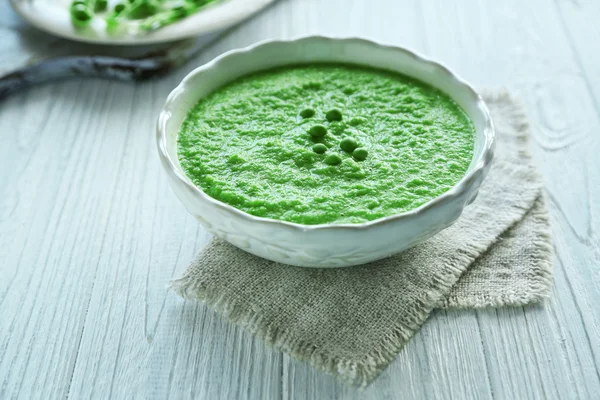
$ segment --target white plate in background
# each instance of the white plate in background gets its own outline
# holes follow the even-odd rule
[[[83,29],[75,28],[72,24],[69,10],[72,0],[9,0],[12,6],[24,19],[37,28],[57,36],[78,41],[101,44],[124,45],[147,44],[158,43],[183,39],[224,29],[240,22],[270,4],[273,0],[219,0],[213,4],[208,5],[196,13],[165,27],[149,33],[139,32],[133,28],[117,34],[109,34],[106,30],[106,22],[100,18],[94,19],[90,25]],[[109,8],[115,5],[116,1],[109,1]]]

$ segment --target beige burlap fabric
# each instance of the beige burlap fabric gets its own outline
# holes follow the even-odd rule
[[[435,307],[482,307],[515,306],[538,302],[548,295],[552,281],[549,225],[541,189],[542,185],[527,150],[528,127],[523,108],[505,92],[488,92],[485,97],[495,123],[498,135],[496,158],[477,200],[468,207],[456,223],[427,241],[396,256],[359,267],[336,269],[309,269],[282,265],[253,256],[215,238],[203,249],[182,278],[172,283],[175,290],[183,296],[204,301],[231,322],[241,326],[277,349],[354,385],[365,386],[377,377],[421,326]]]

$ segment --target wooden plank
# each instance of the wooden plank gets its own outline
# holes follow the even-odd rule
[[[98,86],[85,87],[74,81],[60,88],[43,88],[37,93],[27,93],[3,104],[0,115],[3,132],[15,132],[7,142],[8,148],[2,171],[12,171],[5,178],[0,202],[7,207],[0,223],[2,247],[8,253],[2,256],[2,276],[0,306],[3,323],[0,327],[0,397],[11,397],[20,392],[27,397],[46,389],[48,396],[65,396],[83,322],[80,317],[85,311],[85,305],[79,302],[93,283],[95,264],[101,233],[94,230],[94,226],[102,226],[105,218],[96,200],[103,185],[108,185],[116,166],[108,165],[96,171],[92,165],[100,157],[99,135],[89,136],[86,130],[94,124],[103,129],[105,100],[111,98],[110,86],[104,91]],[[51,105],[54,95],[68,93],[72,96],[60,96],[57,104]],[[18,124],[12,118],[29,117]]]
[[[600,64],[600,29],[597,22],[600,18],[600,2],[592,0],[579,0],[575,1],[555,0],[554,4],[556,8],[571,48],[572,48],[577,62],[594,100],[596,110],[600,115],[600,71],[598,67]]]
[[[142,397],[161,398],[167,397],[236,398],[248,395],[254,398],[278,396],[280,391],[280,355],[262,346],[256,346],[253,339],[223,321],[203,306],[195,303],[185,304],[166,288],[166,282],[180,274],[208,236],[187,213],[170,191],[156,158],[153,139],[154,117],[169,90],[180,77],[172,77],[167,80],[151,84],[119,88],[126,93],[134,91],[134,104],[142,104],[131,111],[131,120],[124,155],[115,160],[121,163],[110,205],[110,214],[105,233],[106,240],[99,255],[99,270],[91,293],[69,395],[75,398],[100,397],[127,397],[134,394]]]
[[[438,11],[439,18],[430,20],[434,32],[441,27],[450,34],[432,41],[432,52],[458,67],[468,79],[484,84],[494,84],[498,78],[524,97],[529,106],[530,116],[534,124],[535,156],[546,178],[548,192],[552,200],[551,208],[557,256],[569,262],[556,262],[557,274],[555,296],[551,302],[540,309],[484,311],[480,312],[483,340],[492,362],[488,361],[494,392],[502,398],[570,398],[575,394],[587,399],[600,389],[600,381],[597,374],[599,345],[596,322],[600,316],[593,306],[600,297],[597,285],[590,284],[594,279],[593,260],[597,260],[598,242],[590,239],[590,219],[600,209],[598,188],[592,188],[590,183],[598,180],[599,162],[591,154],[598,151],[598,141],[590,134],[600,128],[586,82],[582,77],[555,10],[539,2],[503,2],[495,4],[480,2],[471,15],[440,1],[425,12]],[[483,30],[463,29],[476,15]],[[471,59],[452,50],[457,46],[473,49]],[[568,299],[573,299],[579,304],[577,313]],[[456,26],[443,25],[449,21],[456,21]],[[579,285],[574,292],[569,281]]]
[[[580,321],[575,337],[569,337],[568,347],[573,358],[583,363],[584,382],[600,380],[600,346],[597,339],[600,335],[598,320],[600,316],[597,306],[600,277],[597,273],[598,252],[597,211],[600,206],[600,200],[597,195],[598,169],[597,163],[585,163],[579,174],[586,178],[587,208],[582,210],[582,214],[587,216],[585,228],[576,233],[570,249],[573,255],[595,247],[595,251],[584,260],[585,266],[581,272],[580,259],[574,259],[569,255],[561,254],[559,261],[564,267],[565,295],[559,297],[566,305],[560,309],[573,311],[569,316]],[[593,101],[597,118],[600,119],[600,73],[597,67],[600,61],[598,40],[600,35],[597,22],[600,18],[600,3],[588,0],[569,2],[556,0],[555,5],[566,36],[582,78],[586,82],[588,90]],[[577,127],[585,137],[594,142],[595,146],[585,148],[586,156],[591,160],[597,160],[598,129],[597,124],[590,127],[585,126]],[[594,355],[593,360],[586,357],[586,349],[590,349]],[[586,395],[592,397],[597,394],[588,390]],[[580,341],[583,341],[582,346],[570,345]],[[567,214],[561,208],[561,214]],[[593,118],[591,112],[589,117]]]
[[[341,384],[332,377],[317,372],[309,366],[284,357],[284,399],[313,399],[326,394],[331,398],[356,399],[443,399],[451,398],[470,399],[489,399],[493,397],[487,372],[484,351],[479,334],[478,319],[473,311],[447,311],[441,310],[436,312],[390,366],[379,378],[362,392]]]

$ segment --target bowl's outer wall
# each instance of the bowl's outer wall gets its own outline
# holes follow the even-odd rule
[[[493,129],[485,105],[473,90],[440,65],[426,61],[403,49],[378,45],[361,39],[335,39],[320,37],[310,37],[288,42],[268,42],[249,49],[233,52],[193,71],[183,81],[170,95],[159,121],[159,147],[164,146],[162,160],[175,193],[191,214],[195,216],[208,231],[255,255],[286,264],[310,267],[338,267],[362,264],[389,256],[404,250],[428,238],[453,223],[460,215],[465,206],[476,197],[478,188],[488,171],[493,151]],[[469,171],[473,172],[450,191],[424,206],[400,216],[384,218],[376,222],[352,227],[332,225],[317,229],[250,216],[206,196],[187,179],[180,166],[177,155],[177,137],[180,126],[188,111],[202,98],[224,84],[249,73],[284,65],[315,62],[348,63],[386,69],[414,77],[442,90],[453,98],[472,119],[476,130],[475,151]]]

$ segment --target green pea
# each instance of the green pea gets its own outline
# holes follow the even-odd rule
[[[307,108],[300,111],[300,116],[303,118],[310,118],[314,116],[315,114],[315,110],[311,108]]]
[[[340,142],[340,146],[342,150],[349,153],[351,152],[358,147],[358,145],[356,141],[353,138],[347,137]]]
[[[321,143],[317,143],[312,146],[312,150],[316,153],[318,154],[322,154],[326,152],[327,151],[327,147],[323,144]]]
[[[324,137],[327,133],[327,129],[325,126],[321,125],[314,125],[308,131],[311,136],[315,138],[320,138]]]
[[[326,113],[326,119],[331,122],[334,121],[341,121],[342,119],[342,114],[339,110],[335,109],[331,110]]]
[[[142,19],[147,18],[156,14],[159,8],[158,4],[153,1],[146,1],[134,4],[132,4],[128,10],[127,17],[129,19]]]
[[[185,17],[187,14],[187,8],[183,6],[177,6],[172,9],[173,15],[177,17]]]
[[[330,154],[325,158],[324,162],[329,165],[336,165],[340,164],[342,160],[340,156],[336,154]]]
[[[89,13],[88,8],[86,5],[80,4],[76,4],[78,5],[73,6],[71,10],[71,15],[73,19],[79,22],[87,22],[91,20],[92,16],[90,12]]]
[[[190,12],[191,12],[194,6],[193,5],[189,5],[185,2],[181,1],[173,4],[172,11],[173,11],[175,16],[181,17],[185,16]]]
[[[108,0],[96,0],[94,7],[95,12],[101,12],[106,10],[108,5]]]
[[[174,23],[194,13],[206,5],[214,2],[218,0],[172,0],[168,1],[162,0],[120,0],[119,4],[113,6],[112,11],[109,15],[105,17],[107,27],[107,31],[111,31],[118,27],[121,23],[130,20],[139,20],[138,29],[146,31],[152,31]],[[77,1],[87,1],[91,8],[90,13],[94,10],[99,11],[106,11],[106,4],[111,2],[108,0],[74,0]],[[82,26],[82,24],[73,17],[73,23]]]
[[[88,4],[84,2],[78,1],[77,2],[73,2],[71,5],[71,11],[72,13],[78,10],[83,10],[87,11],[89,8]]]
[[[114,6],[114,12],[116,13],[120,13],[125,10],[126,6],[124,4],[120,3]]]
[[[364,148],[356,148],[352,153],[353,158],[359,161],[363,161],[367,158],[368,154],[368,151]]]

